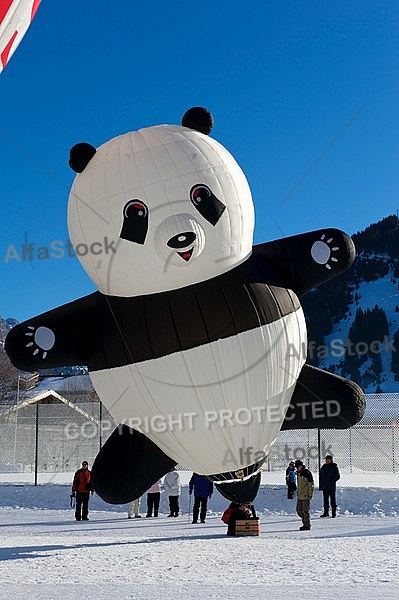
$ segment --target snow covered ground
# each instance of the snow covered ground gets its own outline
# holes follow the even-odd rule
[[[273,600],[290,598],[307,599],[397,599],[399,594],[399,483],[397,475],[380,474],[375,478],[378,488],[351,487],[351,474],[344,475],[338,491],[339,514],[336,519],[319,519],[322,502],[321,493],[316,491],[312,509],[312,530],[307,532],[299,532],[300,521],[295,512],[295,501],[287,500],[282,472],[263,474],[262,487],[254,505],[261,519],[261,537],[226,537],[226,527],[219,518],[228,503],[216,491],[209,503],[209,513],[205,524],[191,525],[187,487],[188,473],[181,473],[184,485],[180,501],[183,514],[175,519],[167,518],[168,508],[166,494],[161,495],[161,515],[157,518],[127,519],[126,506],[109,506],[94,494],[90,502],[90,522],[75,522],[69,503],[71,474],[58,475],[50,482],[35,486],[20,481],[21,475],[0,475],[0,598],[30,599],[79,598],[124,600],[129,599],[238,599],[267,598]],[[144,498],[141,513],[145,514]]]

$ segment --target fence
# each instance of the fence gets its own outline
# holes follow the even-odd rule
[[[11,407],[0,412],[0,473],[35,472],[35,482],[38,473],[70,472],[76,469],[84,458],[92,463],[102,445],[118,424],[98,401],[84,404],[43,404],[25,405],[19,409]],[[361,422],[349,430],[301,430],[280,432],[265,463],[266,470],[273,471],[285,469],[289,460],[298,458],[303,459],[315,472],[326,454],[332,454],[342,470],[350,472],[365,471],[399,472],[399,394],[375,394],[367,396],[367,411]],[[184,465],[179,465],[180,470],[184,470]]]

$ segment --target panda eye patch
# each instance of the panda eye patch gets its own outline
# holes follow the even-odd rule
[[[195,184],[190,191],[190,199],[192,203],[201,215],[210,223],[215,226],[226,207],[213,193],[207,185],[203,184]]]
[[[135,199],[127,202],[123,209],[123,223],[120,235],[120,238],[140,244],[144,244],[148,229],[148,208],[143,201]]]

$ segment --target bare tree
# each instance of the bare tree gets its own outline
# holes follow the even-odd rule
[[[16,392],[18,384],[18,371],[11,363],[7,355],[4,350],[0,348],[0,403],[8,403],[13,396]]]

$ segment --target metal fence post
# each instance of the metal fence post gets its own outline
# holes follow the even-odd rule
[[[394,427],[392,427],[392,455],[393,473],[397,472],[395,470],[395,434]]]
[[[321,441],[320,428],[318,428],[317,433],[318,452],[318,472],[320,472],[321,464]]]
[[[35,478],[34,485],[37,486],[38,472],[38,441],[39,419],[39,403],[36,403],[36,416],[35,437]]]
[[[100,400],[99,415],[99,448],[101,452],[102,444],[102,403]]]
[[[352,474],[352,442],[351,429],[348,430],[349,436],[349,463],[350,471]]]

